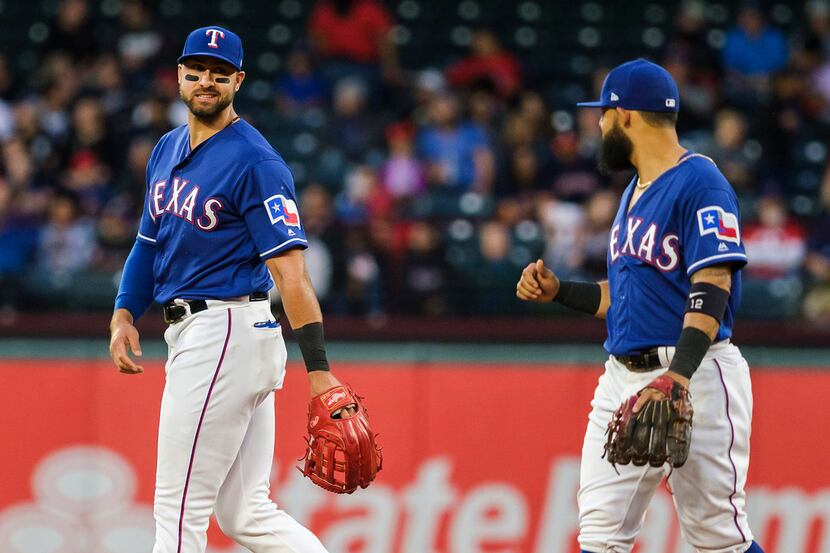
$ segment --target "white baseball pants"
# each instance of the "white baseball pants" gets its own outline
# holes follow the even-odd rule
[[[273,457],[275,434],[274,390],[281,387],[285,371],[286,351],[279,326],[274,324],[268,301],[208,301],[209,308],[170,325],[165,334],[168,350],[165,387],[161,407],[154,512],[156,523],[156,540],[153,553],[205,553],[210,515],[215,513],[219,526],[226,535],[255,553],[325,553],[325,549],[313,534],[276,506],[270,499],[269,480]]]
[[[583,446],[578,500],[580,517],[579,543],[582,549],[594,553],[629,553],[642,524],[649,501],[666,475],[684,537],[697,551],[709,553],[741,553],[750,547],[753,538],[746,518],[744,486],[748,469],[752,406],[752,392],[748,365],[737,348],[726,340],[713,345],[691,379],[690,390],[694,412],[691,445],[687,462],[678,469],[618,465],[619,475],[603,456],[606,429],[613,413],[621,403],[667,369],[662,368],[647,372],[633,372],[610,356],[595,392]]]

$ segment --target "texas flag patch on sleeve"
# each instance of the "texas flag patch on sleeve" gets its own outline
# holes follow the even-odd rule
[[[277,224],[279,221],[288,226],[299,227],[300,223],[299,212],[295,201],[279,194],[270,197],[264,201],[264,204],[272,224]]]
[[[698,210],[697,215],[699,226],[700,235],[715,234],[716,238],[723,241],[728,241],[740,245],[740,233],[737,215],[724,211],[720,206],[708,206]]]

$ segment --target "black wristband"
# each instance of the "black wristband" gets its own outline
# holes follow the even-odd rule
[[[554,300],[555,301],[567,307],[593,315],[597,314],[601,301],[601,288],[599,284],[594,282],[560,281],[560,288]]]
[[[712,343],[712,341],[707,334],[695,327],[684,327],[676,344],[674,355],[668,369],[687,378],[691,378],[693,374],[697,369]]]
[[[691,284],[689,295],[687,299],[685,313],[702,313],[710,316],[720,323],[721,323],[727,307],[730,295],[729,292],[713,284],[706,282],[699,282]]]
[[[307,372],[318,371],[330,371],[329,365],[327,360],[322,322],[315,322],[307,324],[300,328],[294,330],[298,344],[305,362]]]

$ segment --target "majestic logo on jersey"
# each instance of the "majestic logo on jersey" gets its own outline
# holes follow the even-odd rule
[[[737,216],[731,213],[724,211],[720,206],[709,206],[697,210],[697,216],[700,235],[714,234],[720,240],[731,242],[740,245],[740,234]]]
[[[281,222],[288,226],[299,227],[300,223],[299,212],[296,204],[293,200],[281,195],[273,195],[263,202],[265,206],[272,224],[276,224]]]
[[[643,225],[643,218],[630,216],[627,220],[624,244],[620,248],[620,224],[616,225],[612,228],[609,247],[609,252],[612,264],[622,255],[637,258],[663,271],[671,271],[677,268],[680,260],[679,249],[679,237],[675,234],[671,233],[661,236],[658,240],[658,226],[653,223],[649,224],[644,231],[640,230]]]
[[[176,177],[172,180],[172,185],[169,190],[168,196],[165,201],[165,191],[167,187],[167,181],[161,181],[156,183],[151,187],[149,200],[147,204],[150,217],[154,222],[162,215],[168,213],[183,219],[203,230],[211,231],[218,226],[218,212],[224,206],[218,198],[207,198],[201,205],[201,214],[197,218],[194,212],[200,189],[196,184],[189,188],[190,181]]]
[[[211,37],[211,38],[208,44],[209,48],[218,48],[219,46],[216,38],[225,38],[224,32],[220,30],[216,29],[208,29],[205,34]]]

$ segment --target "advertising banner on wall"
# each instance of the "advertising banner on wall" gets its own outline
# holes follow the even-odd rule
[[[411,363],[350,363],[338,365],[337,375],[365,395],[370,417],[384,449],[384,468],[370,488],[339,497],[315,487],[294,468],[303,454],[308,390],[302,367],[290,366],[284,389],[277,394],[277,443],[271,495],[280,506],[318,535],[332,553],[578,553],[576,495],[579,480],[579,455],[590,402],[601,368],[580,366]],[[152,511],[158,413],[165,372],[160,362],[147,362],[145,375],[124,376],[103,361],[5,360],[0,363],[0,511],[0,553],[148,553],[152,548],[154,527]],[[830,389],[830,372],[775,368],[753,372],[755,407],[747,505],[756,537],[768,553],[830,553],[830,444],[820,439],[824,411],[823,390]],[[682,541],[669,493],[663,487],[653,500],[635,553],[687,553],[692,550]],[[241,553],[246,551],[223,536],[213,523],[209,535],[210,553]]]

